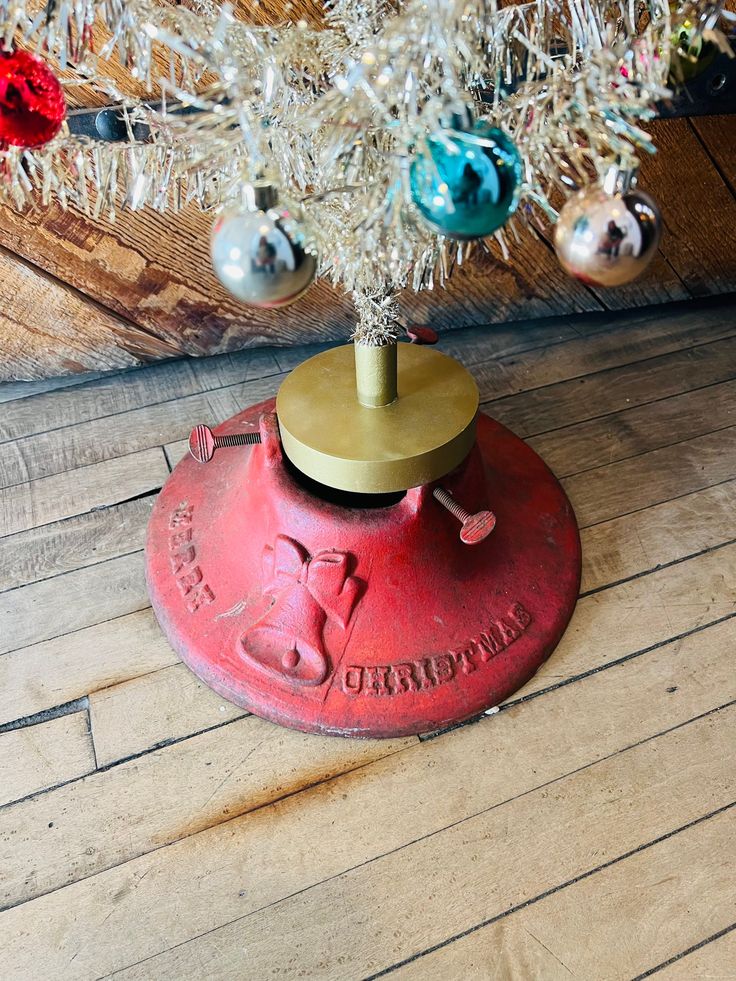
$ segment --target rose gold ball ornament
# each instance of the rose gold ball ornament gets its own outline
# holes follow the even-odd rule
[[[216,220],[212,228],[210,243],[213,268],[221,283],[238,299],[248,304],[262,308],[277,308],[288,305],[299,298],[313,282],[316,271],[316,257],[306,250],[306,234],[302,222],[287,209],[279,206],[276,187],[267,180],[244,184],[243,192],[244,203],[226,209]]]
[[[650,196],[634,187],[636,173],[613,167],[607,173],[602,185],[578,192],[562,208],[555,228],[554,243],[559,261],[566,271],[583,282],[602,287],[616,287],[632,281],[644,271],[656,254],[661,232],[661,217],[656,204]]]

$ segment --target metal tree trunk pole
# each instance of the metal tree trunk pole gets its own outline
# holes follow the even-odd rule
[[[355,353],[356,382],[358,401],[364,406],[373,408],[389,405],[398,398],[397,377],[397,342],[380,345],[371,345],[357,341],[354,345]]]

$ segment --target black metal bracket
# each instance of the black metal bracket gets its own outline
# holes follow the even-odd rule
[[[150,126],[142,121],[132,122],[129,117],[127,123],[125,112],[121,106],[109,106],[103,108],[71,110],[67,116],[67,124],[72,135],[83,136],[105,142],[129,142],[132,137],[135,142],[146,142],[150,137]],[[168,111],[178,115],[187,115],[198,112],[198,108],[170,103]],[[160,110],[163,104],[159,102],[147,102],[146,106],[153,110]]]
[[[730,57],[724,53],[719,53],[710,65],[694,78],[681,87],[669,104],[663,103],[660,107],[660,116],[664,118],[716,115],[727,115],[736,113],[736,57]],[[736,48],[736,38],[730,38],[732,46]]]
[[[730,58],[724,53],[719,53],[709,65],[698,75],[679,88],[672,99],[658,104],[659,117],[668,118],[713,115],[728,115],[736,113],[736,57]],[[150,129],[146,123],[138,122],[130,125],[130,132],[122,108],[115,106],[102,108],[73,110],[68,114],[67,121],[71,134],[108,142],[128,142],[131,130],[135,142],[146,142],[150,137]],[[170,112],[183,115],[198,112],[196,108],[185,106],[174,106],[169,108]],[[736,52],[736,36],[728,38]],[[161,108],[161,103],[148,103],[152,109]]]

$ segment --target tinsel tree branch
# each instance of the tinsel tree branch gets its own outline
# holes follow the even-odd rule
[[[397,298],[393,293],[374,287],[354,290],[352,296],[357,315],[357,320],[352,339],[360,343],[379,346],[395,342],[401,332],[399,307]]]
[[[39,11],[24,0],[0,0],[0,35],[7,50],[14,42],[27,46],[115,100],[127,117],[129,140],[113,144],[73,135],[66,126],[54,141],[36,150],[0,150],[2,197],[20,209],[54,201],[113,218],[118,207],[176,209],[193,201],[205,209],[238,199],[244,180],[266,177],[276,183],[310,224],[322,274],[354,294],[359,316],[357,335],[373,343],[387,342],[397,333],[396,293],[405,287],[432,288],[468,256],[468,246],[444,239],[419,220],[408,185],[411,157],[442,133],[453,113],[468,112],[503,129],[514,141],[523,160],[522,219],[554,219],[553,197],[585,183],[615,160],[627,164],[654,147],[643,126],[654,116],[656,102],[667,98],[673,21],[668,0],[540,0],[508,6],[493,0],[329,0],[322,30],[293,22],[270,28],[246,23],[212,0],[189,0],[187,7],[148,0],[54,0]],[[688,0],[673,14],[679,24],[686,15],[695,26],[689,35],[719,39],[720,3]],[[150,92],[150,103],[124,97],[105,68],[109,59],[120,61]],[[144,123],[146,139],[134,139],[134,124]]]

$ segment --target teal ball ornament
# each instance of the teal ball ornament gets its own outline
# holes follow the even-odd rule
[[[455,240],[469,240],[482,238],[492,234],[505,223],[517,206],[522,176],[521,159],[513,141],[500,130],[483,121],[477,121],[472,127],[447,129],[426,139],[426,149],[418,152],[411,165],[410,178],[412,200],[427,223],[437,232]]]

